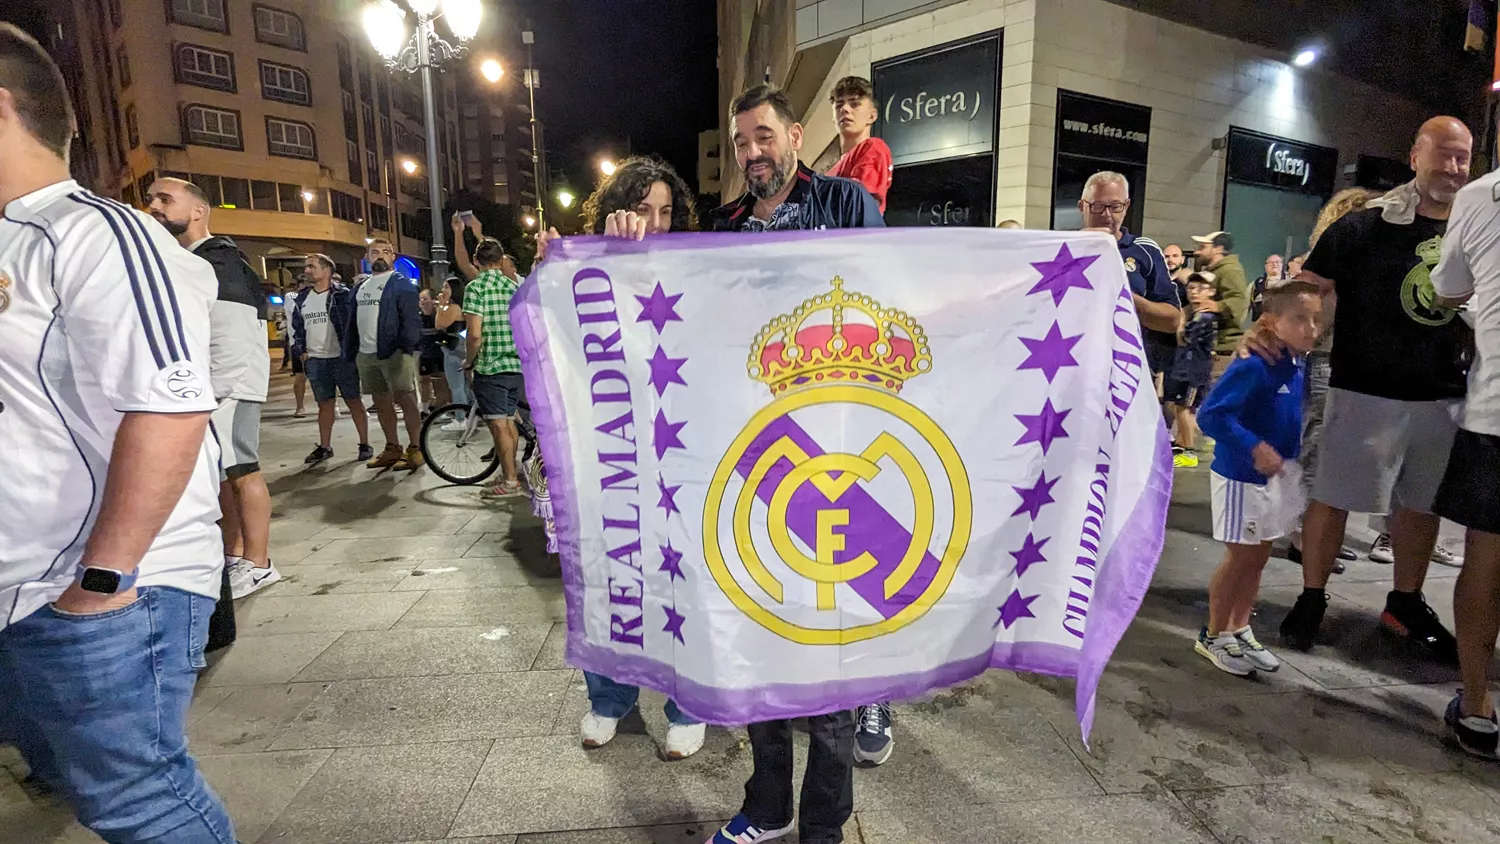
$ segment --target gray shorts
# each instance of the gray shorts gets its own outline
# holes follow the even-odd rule
[[[1337,389],[1329,389],[1311,498],[1344,511],[1386,514],[1397,508],[1430,514],[1449,459],[1463,403],[1460,399],[1419,402],[1398,401]]]
[[[211,426],[221,448],[221,480],[234,479],[260,471],[258,460],[260,423],[262,403],[226,398],[211,415]]]

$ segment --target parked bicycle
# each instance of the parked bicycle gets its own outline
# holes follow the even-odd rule
[[[460,485],[478,484],[495,472],[500,464],[488,426],[480,416],[476,401],[472,399],[468,404],[454,403],[435,409],[423,422],[419,445],[430,469],[443,480]],[[529,404],[522,400],[519,405],[515,422],[523,451],[519,459],[522,464],[529,460],[537,448],[536,432],[531,420]]]

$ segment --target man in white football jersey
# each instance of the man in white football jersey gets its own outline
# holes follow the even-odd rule
[[[185,720],[224,566],[217,524],[218,447],[205,433],[215,403],[208,372],[210,311],[218,290],[213,270],[144,214],[86,191],[69,178],[67,151],[77,126],[62,76],[38,43],[13,26],[0,24],[0,387],[0,527],[0,742],[18,746],[33,775],[60,791],[84,825],[112,844],[233,844],[231,820],[186,751]]]

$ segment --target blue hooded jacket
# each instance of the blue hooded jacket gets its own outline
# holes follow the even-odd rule
[[[422,329],[418,287],[413,281],[398,272],[392,272],[380,296],[375,356],[383,361],[398,353],[415,353],[419,351]],[[368,278],[355,284],[350,290],[349,305],[342,336],[349,339],[343,344],[343,353],[346,360],[355,360],[360,348],[358,322],[358,293]]]
[[[348,320],[354,304],[351,290],[336,280],[331,282],[328,294],[329,319],[339,343],[341,352],[348,347],[347,332]],[[302,312],[304,304],[314,288],[310,286],[297,292],[293,297],[294,308],[290,322],[292,337],[292,354],[299,359],[306,351],[307,338]]]

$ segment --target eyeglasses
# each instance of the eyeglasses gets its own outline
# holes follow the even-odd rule
[[[1086,202],[1084,203],[1091,213],[1096,214],[1102,214],[1106,212],[1116,215],[1123,213],[1129,204],[1117,202],[1113,203],[1095,202]]]

